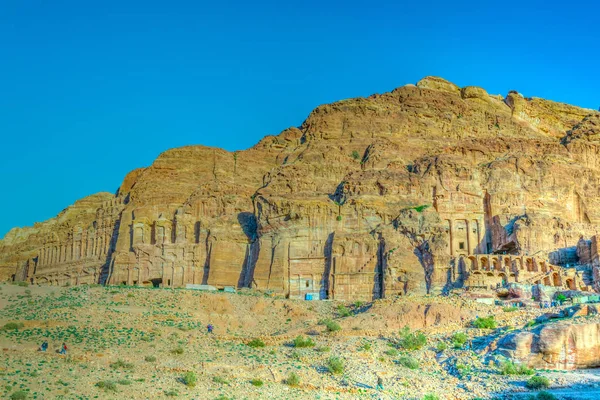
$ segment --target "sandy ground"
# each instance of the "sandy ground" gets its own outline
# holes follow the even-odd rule
[[[362,304],[278,299],[251,291],[233,294],[179,290],[114,287],[26,287],[4,284],[0,286],[0,327],[12,322],[23,323],[21,328],[0,330],[0,396],[7,398],[21,390],[30,399],[150,399],[171,397],[193,399],[421,399],[428,394],[443,399],[509,398],[500,391],[515,392],[524,390],[524,378],[500,376],[477,351],[449,348],[440,352],[440,343],[449,343],[449,337],[458,331],[485,338],[490,332],[467,328],[474,317],[495,314],[500,325],[524,324],[540,313],[534,310],[505,313],[498,307],[474,303],[458,298],[405,297]],[[420,351],[395,350],[400,329],[405,326],[423,331],[427,336],[427,344]],[[552,381],[563,386],[577,384],[593,378],[584,374],[544,372]],[[329,359],[338,356],[344,365],[343,372],[335,374],[328,370]],[[314,347],[296,348],[291,344],[298,335],[314,340]],[[331,332],[320,322],[329,318],[340,325],[341,331]],[[196,378],[195,386],[184,384],[185,373],[193,373]],[[56,353],[63,341],[70,347],[67,357]],[[51,344],[48,352],[38,352],[37,348],[45,339]],[[260,339],[266,347],[253,348],[247,345],[252,339]],[[298,376],[299,384],[291,387],[287,382],[292,373]],[[414,359],[419,366],[415,369],[406,367],[405,358]],[[383,380],[383,390],[375,390],[378,376]],[[214,325],[215,333],[207,333],[206,324]]]

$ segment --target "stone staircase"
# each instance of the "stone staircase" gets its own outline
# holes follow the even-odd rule
[[[361,273],[364,272],[365,268],[370,265],[373,260],[377,258],[377,253],[376,253],[370,257],[368,261],[364,263],[362,267],[357,271],[357,273]]]

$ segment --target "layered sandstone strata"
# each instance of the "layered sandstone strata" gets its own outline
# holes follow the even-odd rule
[[[408,85],[380,95],[341,101],[316,108],[301,126],[264,139],[251,149],[232,153],[199,145],[169,150],[159,156],[151,166],[130,172],[115,195],[99,194],[80,201],[53,220],[11,231],[0,244],[0,272],[4,278],[55,284],[97,282],[177,286],[192,283],[270,289],[296,298],[311,293],[322,298],[357,299],[379,298],[389,294],[436,292],[462,286],[494,286],[507,282],[539,283],[579,289],[585,285],[580,278],[549,262],[549,253],[576,246],[581,237],[588,239],[598,231],[600,189],[598,112],[510,92],[506,97],[489,95],[480,87],[459,87],[440,78],[427,77],[416,85]]]

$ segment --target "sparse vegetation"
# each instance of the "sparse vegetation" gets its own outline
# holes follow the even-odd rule
[[[406,325],[400,332],[400,337],[397,343],[398,347],[410,351],[418,350],[427,344],[427,337],[421,332],[410,332],[410,328]]]
[[[120,359],[119,359],[115,362],[110,364],[110,367],[113,369],[117,369],[132,370],[134,369],[134,365],[135,364],[126,362]]]
[[[117,385],[114,381],[106,380],[104,381],[100,381],[96,383],[96,385],[97,387],[106,391],[111,391],[116,392],[117,390]]]
[[[428,394],[426,395],[421,399],[424,400],[439,400],[439,399],[436,395],[432,394]]]
[[[3,326],[2,330],[8,331],[9,330],[14,330],[19,329],[24,327],[24,323],[10,322],[8,323],[7,323]]]
[[[158,359],[154,356],[146,356],[145,359],[146,362],[154,362]]]
[[[258,379],[252,379],[250,382],[253,386],[260,387],[264,385],[264,382],[262,380]]]
[[[197,383],[197,378],[196,374],[192,371],[188,371],[183,375],[182,380],[185,385],[189,387],[195,387]]]
[[[247,347],[248,346],[252,348],[263,348],[265,347],[265,343],[260,339],[254,339],[247,343]]]
[[[343,304],[339,304],[337,308],[338,315],[341,317],[347,317],[352,315],[351,311]]]
[[[480,317],[476,318],[473,322],[473,326],[476,328],[483,329],[495,329],[497,325],[497,321],[496,323],[495,318],[492,314],[492,316],[486,317]]]
[[[299,385],[300,383],[300,379],[298,375],[292,371],[286,380],[286,384],[290,386],[295,387]]]
[[[176,348],[171,350],[171,353],[176,355],[180,355],[184,353],[185,351],[183,347],[179,346]]]
[[[344,369],[344,364],[341,358],[337,357],[330,357],[328,360],[327,367],[328,371],[333,374],[339,374],[343,373]]]
[[[212,378],[213,382],[220,384],[227,385],[229,382],[225,379],[219,376],[216,376]]]
[[[460,349],[464,347],[468,340],[468,336],[463,332],[457,332],[452,336],[451,340],[453,348],[458,349]]]
[[[537,400],[557,400],[557,397],[550,393],[545,391],[542,391],[538,393],[536,397]]]
[[[550,384],[548,378],[541,376],[532,376],[526,383],[526,387],[530,389],[536,390],[548,388]]]
[[[506,312],[513,312],[518,310],[518,307],[514,306],[505,306],[507,307],[503,307],[503,311]]]
[[[522,364],[516,364],[511,361],[507,361],[502,363],[500,367],[500,374],[505,375],[533,375],[534,371],[526,366]]]
[[[360,157],[359,153],[357,152],[359,151],[354,150],[353,152],[352,150],[351,156],[354,160],[358,160]]]
[[[383,353],[389,356],[394,357],[398,356],[399,353],[397,349],[393,348],[391,348],[387,350]]]
[[[436,350],[439,352],[441,352],[447,349],[448,345],[444,342],[440,341],[441,342],[438,342],[436,346]]]
[[[333,332],[340,331],[341,329],[341,327],[337,322],[330,319],[326,319],[319,322],[319,323],[326,326],[326,327],[329,332]]]
[[[294,340],[293,343],[294,347],[299,348],[313,347],[315,346],[315,342],[310,338],[305,338],[301,336],[297,336]]]
[[[399,358],[398,363],[403,366],[410,369],[418,369],[419,367],[419,363],[416,359],[409,356],[403,356]]]

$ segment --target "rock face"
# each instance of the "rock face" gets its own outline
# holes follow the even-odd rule
[[[526,364],[530,367],[542,369],[557,369],[568,370],[582,368],[600,367],[600,323],[595,323],[548,325],[532,331],[524,331],[507,336],[498,344],[500,352],[513,359]]]
[[[599,112],[512,93],[505,98],[488,95],[484,88],[470,87],[461,88],[440,78],[426,77],[416,85],[408,85],[380,95],[342,101],[317,107],[299,128],[290,128],[275,136],[267,136],[251,149],[232,153],[199,145],[169,150],[159,156],[151,166],[128,173],[116,194],[97,194],[77,202],[55,218],[28,228],[12,230],[0,243],[0,278],[55,284],[99,283],[176,286],[192,283],[269,289],[297,298],[310,294],[320,298],[371,299],[393,294],[436,292],[459,286],[494,286],[507,281],[580,288],[581,279],[548,262],[548,253],[577,245],[579,239],[594,236],[600,216],[600,187],[598,125]]]

